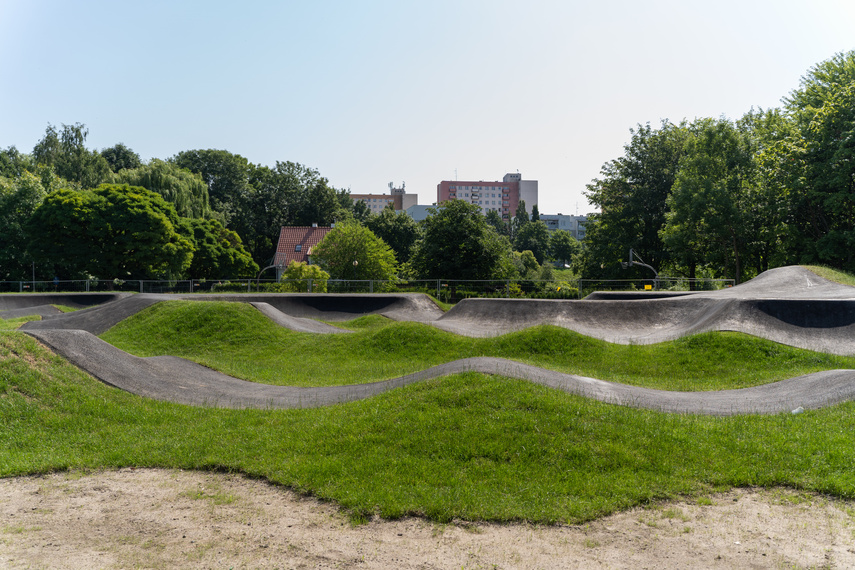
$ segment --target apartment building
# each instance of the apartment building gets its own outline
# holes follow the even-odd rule
[[[479,206],[483,214],[493,211],[498,212],[506,220],[513,218],[521,200],[525,202],[526,210],[530,213],[533,206],[537,204],[538,196],[538,182],[534,180],[522,180],[520,173],[508,173],[503,178],[502,182],[468,181],[441,181],[437,187],[437,204],[450,200],[459,199]]]
[[[400,188],[394,188],[394,184],[389,182],[389,194],[351,194],[350,197],[355,201],[361,201],[365,202],[371,212],[376,214],[381,212],[388,204],[392,204],[396,211],[406,210],[412,206],[416,205],[418,200],[418,194],[406,193],[404,182]]]

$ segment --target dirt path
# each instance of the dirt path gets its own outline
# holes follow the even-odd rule
[[[334,506],[296,496],[289,491],[239,476],[191,472],[128,469],[90,474],[73,473],[0,480],[0,567],[9,568],[451,568],[795,568],[808,567],[855,568],[855,504],[784,490],[739,490],[696,501],[669,503],[646,509],[636,509],[579,526],[542,527],[523,524],[435,524],[423,520],[375,521],[354,528]]]

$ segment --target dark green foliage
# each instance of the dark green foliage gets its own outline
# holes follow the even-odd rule
[[[562,266],[568,264],[574,257],[581,253],[582,247],[578,240],[573,237],[571,233],[566,230],[555,230],[550,237],[549,246],[550,256],[555,259],[561,262]]]
[[[192,231],[192,239],[194,250],[192,262],[188,270],[189,277],[200,279],[215,279],[227,277],[238,278],[255,277],[260,269],[243,247],[240,237],[234,232],[223,227],[219,220],[191,219],[186,221]]]
[[[122,170],[127,170],[139,168],[142,164],[140,156],[122,143],[118,143],[112,147],[102,150],[101,155],[108,163],[112,172],[117,173]]]
[[[536,221],[532,221],[522,226],[516,235],[514,241],[514,249],[517,251],[531,251],[534,255],[540,265],[545,261],[549,253],[550,238],[548,229],[545,223],[539,219]]]
[[[692,124],[678,172],[666,203],[668,207],[665,225],[660,233],[663,242],[673,258],[688,268],[689,275],[693,276],[699,259],[722,270],[724,275],[734,276],[738,285],[746,276],[743,258],[748,256],[749,244],[754,243],[751,210],[754,194],[755,169],[754,154],[750,137],[728,120],[701,119]]]
[[[109,163],[97,152],[86,149],[85,142],[88,132],[84,125],[77,123],[73,125],[62,125],[62,133],[57,130],[52,124],[47,127],[45,135],[34,147],[33,154],[36,163],[52,168],[56,175],[78,184],[85,189],[92,188],[107,180],[111,172]]]
[[[499,278],[506,276],[510,261],[510,245],[506,238],[497,234],[480,213],[480,207],[458,200],[454,200],[441,204],[422,224],[423,235],[413,248],[411,266],[415,274],[422,279],[454,279],[469,280]]]
[[[489,210],[485,216],[487,223],[500,235],[508,237],[510,234],[510,225],[508,221],[502,219],[501,215],[495,210]]]
[[[25,172],[33,168],[31,156],[22,154],[15,146],[11,146],[6,149],[0,150],[0,177],[12,178],[16,178],[20,176]]]
[[[850,271],[855,270],[855,51],[837,54],[832,58],[813,67],[801,81],[801,86],[785,100],[787,110],[795,123],[796,132],[782,151],[783,157],[782,166],[787,174],[787,183],[790,188],[793,235],[791,245],[797,252],[799,262],[821,263]]]
[[[208,189],[200,175],[193,173],[174,164],[157,159],[153,159],[149,164],[130,169],[125,169],[112,176],[113,182],[135,186],[142,187],[159,194],[168,202],[172,204],[179,216],[190,218],[209,218],[213,213],[209,205]]]
[[[0,178],[0,281],[25,279],[32,275],[32,259],[26,250],[27,241],[24,227],[36,209],[42,202],[47,193],[38,178],[25,170],[21,176],[13,180]]]
[[[100,278],[141,279],[172,277],[180,275],[189,267],[193,250],[191,242],[179,233],[180,221],[173,207],[157,194],[143,188],[104,184],[93,190],[77,191],[63,189],[51,193],[35,211],[26,226],[31,253],[37,260],[50,266],[56,276],[64,279],[84,277],[90,275]]]
[[[397,260],[401,263],[406,263],[410,258],[412,248],[419,236],[419,230],[415,221],[404,212],[396,213],[391,205],[385,208],[378,215],[369,217],[364,224],[369,229],[378,237],[390,246],[395,253]]]
[[[659,270],[667,257],[666,249],[661,240],[659,232],[665,226],[666,200],[674,183],[688,134],[686,124],[676,125],[664,120],[659,130],[654,129],[648,124],[631,130],[632,139],[624,148],[624,155],[605,164],[601,169],[602,178],[593,180],[587,187],[586,195],[591,203],[600,208],[600,212],[588,218],[585,255],[581,261],[583,275],[588,278],[634,278],[648,275],[638,269],[622,270],[619,262],[627,259],[630,247],[640,253],[648,264]]]

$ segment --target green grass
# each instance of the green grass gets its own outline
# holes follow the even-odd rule
[[[37,315],[28,316],[11,319],[0,319],[0,331],[8,331],[15,330],[20,327],[24,323],[30,321],[40,320],[42,318]]]
[[[841,284],[855,287],[855,275],[822,266],[803,266],[823,278]]]
[[[257,477],[340,504],[357,520],[375,513],[390,518],[419,514],[441,522],[453,519],[579,523],[619,510],[679,496],[703,497],[734,486],[784,486],[849,498],[855,497],[855,403],[799,414],[721,418],[666,414],[607,405],[524,382],[476,374],[465,374],[424,382],[358,402],[319,409],[271,411],[205,409],[147,400],[103,385],[63,361],[20,332],[4,332],[0,334],[0,476],[133,466],[226,471]]]
[[[263,383],[302,386],[323,386],[370,382],[403,375],[456,359],[474,356],[503,357],[560,371],[652,388],[689,391],[737,388],[766,383],[816,371],[837,368],[855,368],[855,358],[835,356],[797,349],[737,333],[707,333],[655,345],[618,345],[596,340],[556,326],[541,326],[491,339],[475,339],[458,336],[421,323],[393,322],[374,314],[340,324],[357,332],[345,335],[322,335],[293,332],[277,326],[248,304],[193,301],[161,302],[129,318],[101,336],[104,340],[138,356],[172,355],[187,358],[236,377]]]

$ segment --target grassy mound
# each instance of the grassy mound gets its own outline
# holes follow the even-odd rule
[[[475,374],[456,375],[396,390],[368,400],[319,409],[271,411],[194,408],[144,399],[103,385],[63,361],[23,334],[3,331],[0,335],[0,476],[135,466],[240,472],[337,502],[359,519],[375,513],[392,518],[416,513],[442,522],[454,519],[577,523],[654,500],[704,493],[734,486],[786,486],[855,498],[855,472],[850,468],[855,452],[855,403],[794,415],[718,418],[657,413],[602,404],[524,382]]]
[[[855,368],[855,358],[810,352],[737,333],[707,333],[655,345],[631,346],[611,344],[554,326],[540,326],[494,338],[474,339],[455,335],[424,324],[408,322],[394,322],[378,316],[364,316],[343,325],[357,332],[347,335],[323,335],[293,332],[277,326],[248,304],[193,301],[161,302],[127,319],[100,337],[137,356],[173,355],[186,358],[236,377],[269,384],[304,386],[325,386],[370,382],[399,376],[453,360],[475,356],[498,356],[559,371],[652,388],[689,391],[740,388],[833,368]]]
[[[855,275],[826,267],[822,266],[804,266],[808,269],[823,278],[841,284],[855,287]]]

